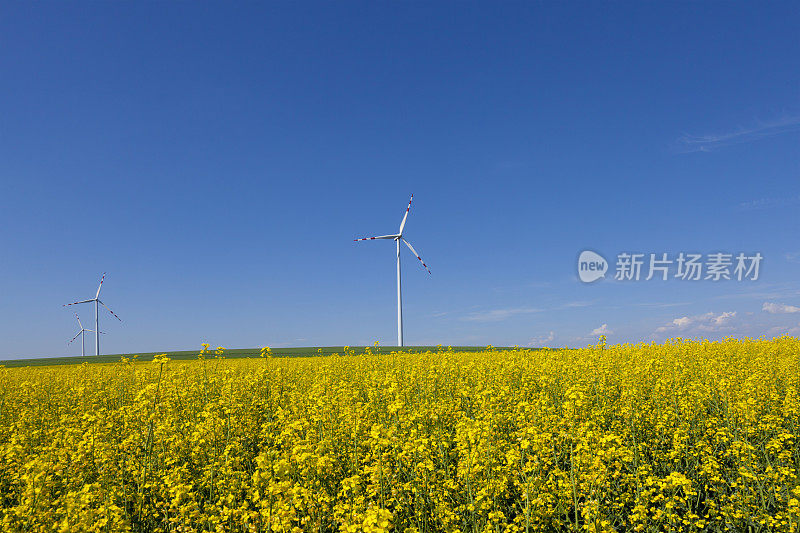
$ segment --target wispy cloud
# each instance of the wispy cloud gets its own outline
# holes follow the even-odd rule
[[[551,342],[555,339],[555,335],[554,331],[550,331],[546,336],[541,336],[533,338],[526,346],[533,347],[542,346],[546,345]]]
[[[501,321],[517,315],[536,313],[543,311],[542,309],[536,308],[522,307],[524,308],[514,308],[496,309],[471,313],[461,319],[463,320],[481,322],[490,322]]]
[[[777,326],[770,329],[767,333],[767,335],[778,336],[790,335],[791,336],[800,336],[800,324],[794,326]]]
[[[573,301],[575,302],[570,302],[566,303],[561,306],[560,307],[564,309],[579,308],[587,307],[593,304],[589,301]]]
[[[768,209],[780,207],[787,207],[800,204],[800,195],[795,196],[791,196],[783,198],[764,198],[740,203],[738,207],[742,210],[753,210]]]
[[[592,330],[590,335],[594,336],[607,335],[613,334],[613,331],[609,329],[608,325],[604,323],[599,327]]]
[[[665,303],[661,303],[655,302],[657,303],[642,303],[636,304],[643,307],[662,308],[666,308],[683,306],[691,304],[691,302],[679,302]]]
[[[684,153],[693,152],[709,152],[730,145],[747,143],[782,134],[800,132],[800,116],[789,116],[766,122],[761,122],[751,127],[740,127],[733,131],[724,133],[704,135],[693,135],[685,134],[677,140],[677,150]]]
[[[785,314],[800,313],[800,307],[785,304],[768,302],[764,302],[761,310],[771,314]]]
[[[730,323],[735,318],[737,313],[734,311],[728,311],[718,314],[710,312],[700,315],[679,317],[674,319],[667,324],[656,329],[656,333],[663,334],[689,331],[702,332],[716,332],[731,328]]]

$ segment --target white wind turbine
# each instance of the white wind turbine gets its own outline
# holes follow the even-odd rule
[[[403,238],[403,231],[413,199],[413,194],[412,194],[406,211],[399,228],[398,234],[378,236],[356,239],[354,239],[355,242],[368,240],[385,239],[393,239],[396,243],[397,271],[397,314],[398,336],[398,346],[403,346],[402,302],[401,293],[401,275],[400,252],[400,240],[404,242],[430,275],[430,270],[410,243]]]
[[[77,314],[75,314],[76,320],[78,321],[80,329],[78,333],[68,342],[68,346],[72,342],[79,336],[81,336],[82,356],[85,356],[85,332],[93,332],[94,330],[84,328]],[[99,332],[102,333],[104,332]]]
[[[105,273],[103,273],[100,284],[94,298],[63,305],[66,307],[72,305],[95,302],[95,325],[96,355],[99,355],[99,308],[98,304],[104,307],[115,317],[120,321],[122,320],[99,299],[99,295],[105,278]]]

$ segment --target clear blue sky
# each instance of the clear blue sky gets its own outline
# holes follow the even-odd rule
[[[104,353],[197,348],[202,341],[225,347],[390,344],[395,340],[395,279],[393,242],[353,243],[353,237],[395,232],[410,194],[416,195],[405,233],[434,272],[430,276],[404,251],[404,306],[407,344],[586,345],[605,330],[611,342],[650,340],[676,335],[718,337],[800,332],[800,40],[798,3],[424,3],[398,2],[154,3],[5,2],[0,8],[0,357],[79,354],[74,317],[62,304],[92,296],[105,270],[104,300],[124,321],[101,315]],[[618,252],[759,252],[765,257],[756,282],[618,282],[608,278],[589,285],[577,281],[576,258],[583,249],[597,250],[613,263]],[[77,308],[86,323],[92,309]]]

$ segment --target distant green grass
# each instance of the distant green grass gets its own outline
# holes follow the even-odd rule
[[[195,359],[200,349],[185,351],[117,354],[94,356],[95,355],[60,357],[49,357],[22,359],[0,360],[0,365],[9,368],[15,367],[61,365],[80,364],[84,362],[91,363],[112,363],[120,361],[123,356],[130,359],[137,355],[137,360],[144,361],[152,360],[155,355],[166,353],[171,358],[177,360],[184,360]],[[293,357],[326,356],[336,353],[344,353],[344,347],[339,346],[335,347],[312,347],[272,348],[272,354],[276,357]],[[260,348],[250,349],[226,349],[224,354],[225,358],[256,358],[260,356]],[[435,351],[440,348],[436,346],[404,346],[403,351]],[[464,351],[483,351],[486,347],[466,346],[453,346],[453,350]],[[390,346],[381,346],[377,349],[382,353],[388,353],[398,348]],[[352,346],[351,349],[358,353],[364,353],[366,346]],[[215,357],[212,350],[208,357]],[[374,351],[375,347],[368,347]]]

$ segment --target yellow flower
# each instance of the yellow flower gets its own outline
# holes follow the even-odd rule
[[[664,344],[610,345],[573,350],[492,349],[472,353],[444,347],[421,353],[343,350],[349,357],[277,358],[266,363],[248,358],[170,361],[165,353],[152,359],[159,369],[130,360],[111,364],[0,368],[0,478],[6,501],[0,516],[1,531],[390,531],[594,531],[654,531],[745,530],[755,524],[767,531],[797,531],[800,509],[795,456],[800,405],[799,339],[785,337],[769,340],[688,341],[676,339]],[[762,495],[772,495],[766,509]]]

